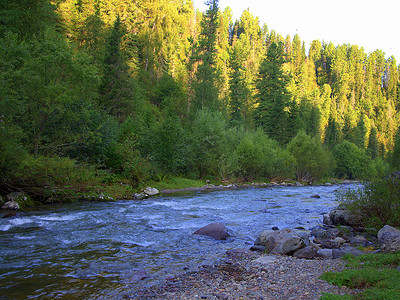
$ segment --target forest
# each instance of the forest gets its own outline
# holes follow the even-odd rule
[[[379,177],[400,168],[400,68],[394,57],[385,58],[385,53],[379,50],[367,54],[362,47],[350,44],[336,45],[315,39],[308,48],[298,35],[285,37],[270,29],[248,10],[244,11],[239,20],[233,20],[231,9],[220,10],[217,0],[207,0],[207,12],[197,11],[190,0],[18,0],[12,1],[0,0],[0,166],[0,194],[20,190],[31,192],[43,187],[80,186],[98,181],[102,184],[124,183],[134,189],[147,182],[174,177],[197,179],[212,178],[221,181],[240,181],[284,179],[312,182],[329,178],[364,179]]]

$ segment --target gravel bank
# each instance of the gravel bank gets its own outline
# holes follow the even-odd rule
[[[269,255],[243,250],[229,251],[225,258],[211,266],[201,266],[197,272],[186,273],[170,278],[163,284],[136,291],[125,297],[129,299],[260,299],[318,299],[323,293],[346,294],[355,294],[360,290],[352,290],[331,285],[318,278],[326,271],[340,271],[344,269],[344,262],[340,260],[327,260],[317,259],[313,260],[299,259],[287,256]]]

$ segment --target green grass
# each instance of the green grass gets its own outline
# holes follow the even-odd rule
[[[339,286],[346,286],[353,289],[362,289],[363,291],[356,295],[347,295],[341,296],[329,294],[325,294],[320,298],[324,300],[341,299],[400,299],[400,271],[397,269],[400,265],[400,253],[388,254],[379,253],[377,254],[367,254],[359,257],[349,256],[345,257],[347,264],[350,268],[338,273],[328,272],[321,276],[321,279],[325,280],[329,283]]]

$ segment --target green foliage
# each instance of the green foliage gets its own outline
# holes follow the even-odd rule
[[[232,171],[236,176],[249,180],[251,179],[263,177],[269,179],[276,177],[289,178],[293,176],[295,163],[294,157],[286,150],[281,148],[277,142],[268,138],[261,130],[258,130],[253,132],[244,132],[233,154],[233,161],[231,165]]]
[[[337,296],[329,294],[325,294],[321,299],[398,299],[400,296],[400,288],[398,284],[400,280],[400,272],[394,267],[398,265],[399,261],[399,255],[398,254],[369,254],[356,257],[351,257],[347,258],[354,269],[347,269],[338,273],[328,272],[321,276],[321,279],[326,280],[328,283],[340,286],[346,286],[355,289],[363,289],[363,291],[358,294],[353,296],[347,295],[341,296]]]
[[[344,141],[333,148],[333,155],[336,163],[335,172],[339,178],[356,179],[364,178],[366,175],[366,171],[368,162],[368,158],[365,153],[363,149],[359,149],[356,145],[348,141]]]
[[[359,216],[362,223],[367,227],[382,228],[384,225],[388,224],[392,226],[400,226],[400,181],[397,179],[386,178],[369,182],[365,182],[362,188],[355,190],[348,190],[340,195],[340,199],[348,209],[352,211],[355,215]]]
[[[246,9],[236,23],[232,19],[231,9],[220,12],[217,0],[207,0],[208,9],[204,14],[196,12],[191,1],[171,0],[149,1],[81,0],[48,1],[17,0],[0,2],[0,180],[2,189],[8,185],[17,188],[24,184],[16,175],[16,170],[32,184],[54,180],[38,173],[47,172],[42,159],[71,158],[97,166],[112,174],[104,181],[111,182],[125,176],[134,185],[159,176],[181,175],[193,177],[218,176],[222,179],[264,177],[292,177],[296,169],[298,179],[307,177],[320,178],[329,173],[330,157],[314,136],[318,136],[333,153],[336,161],[336,175],[345,178],[374,178],[384,176],[389,167],[384,159],[390,150],[390,168],[400,168],[399,116],[399,70],[394,56],[386,60],[383,52],[378,50],[367,55],[361,47],[313,41],[308,54],[299,36],[285,38],[277,33],[259,25],[259,20]],[[22,164],[39,177],[37,183],[20,169]],[[76,179],[62,179],[55,169],[51,171],[59,183],[68,184]],[[62,172],[67,162],[55,162]],[[292,141],[289,151],[280,147]],[[300,128],[308,135],[302,134],[293,139]],[[265,131],[255,130],[256,125]],[[343,142],[343,138],[355,143]]]
[[[262,63],[260,67],[259,78],[257,85],[258,94],[257,95],[258,102],[256,124],[264,129],[268,136],[284,144],[288,142],[293,135],[294,128],[292,122],[290,96],[287,90],[287,86],[289,78],[281,68],[285,62],[283,44],[272,43],[268,49],[266,58]]]
[[[220,164],[224,150],[223,145],[224,137],[227,126],[226,122],[221,113],[217,112],[213,112],[207,109],[204,109],[197,112],[195,119],[191,127],[191,139],[190,143],[192,152],[194,156],[194,164],[198,173],[201,178],[207,174],[214,175],[218,174]]]
[[[329,152],[325,150],[320,142],[318,138],[312,138],[303,131],[300,131],[292,140],[288,145],[287,148],[291,154],[296,158],[296,174],[297,180],[304,181],[312,181],[321,179],[328,175],[331,170],[332,163],[332,159]]]
[[[29,187],[51,186],[75,184],[84,181],[83,179],[88,175],[86,167],[82,165],[78,165],[75,161],[68,158],[39,156],[37,157],[31,156],[27,156],[14,171],[14,175],[18,183],[21,182]]]
[[[159,173],[179,175],[185,173],[185,170],[189,156],[188,150],[186,146],[188,138],[186,132],[182,127],[178,118],[176,115],[169,115],[158,123],[153,130],[151,139],[152,149],[151,157],[157,167]]]

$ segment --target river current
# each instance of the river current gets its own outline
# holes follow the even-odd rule
[[[276,226],[280,229],[302,227],[307,230],[322,223],[322,214],[337,206],[336,191],[344,187],[336,186],[308,186],[298,187],[250,188],[224,191],[178,193],[145,200],[128,200],[113,202],[85,202],[41,208],[31,212],[19,213],[16,218],[0,219],[0,299],[30,299],[79,298],[83,299],[119,298],[135,289],[156,283],[174,274],[197,269],[200,265],[211,264],[223,256],[226,251],[239,248],[250,248],[260,231]],[[192,234],[197,229],[213,222],[223,222],[233,236],[223,242]],[[317,193],[321,198],[312,198]],[[352,184],[343,188],[354,188]]]

